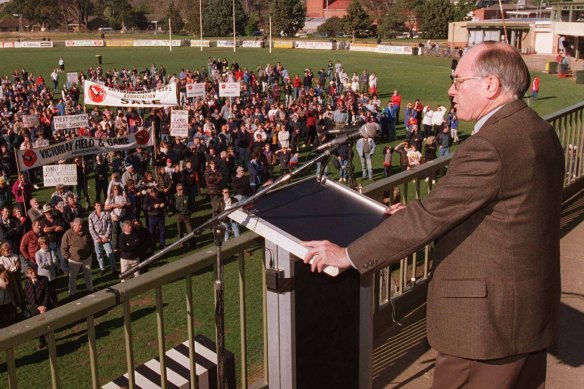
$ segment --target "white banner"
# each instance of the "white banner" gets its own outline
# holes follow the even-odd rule
[[[66,40],[65,43],[66,47],[103,47],[104,45],[104,40]]]
[[[350,52],[351,51],[370,52],[377,52],[378,46],[377,44],[371,44],[355,43],[351,43],[349,47]]]
[[[263,42],[259,40],[244,40],[242,43],[242,47],[255,48],[262,48],[263,46]]]
[[[176,137],[181,137],[186,138],[188,135],[188,110],[172,110],[171,115],[170,131],[170,135]]]
[[[106,87],[89,81],[84,81],[84,102],[89,105],[135,107],[156,107],[177,106],[177,85],[172,83],[160,88],[138,92],[130,92]]]
[[[335,50],[336,48],[336,42],[312,41],[295,41],[295,48],[306,49],[331,50]]]
[[[64,129],[75,128],[88,127],[89,123],[88,122],[88,114],[80,114],[78,115],[56,116],[53,117],[53,126],[55,130],[60,130]]]
[[[137,47],[169,47],[169,40],[134,40],[134,46]],[[175,47],[179,47],[181,44],[181,40],[172,40],[172,46]]]
[[[219,96],[222,97],[239,97],[240,95],[240,83],[236,82],[237,83],[229,83],[221,82],[223,83],[219,83]]]
[[[43,166],[44,187],[52,186],[56,186],[60,184],[65,185],[77,185],[77,170],[75,164],[66,164],[62,165],[48,165]]]
[[[75,72],[68,72],[67,75],[67,84],[69,88],[73,83],[77,84],[79,80],[78,78],[78,74]]]
[[[22,118],[23,123],[24,127],[30,128],[39,126],[40,124],[39,120],[39,116],[35,114],[36,115],[23,115]]]
[[[382,45],[378,45],[377,50],[378,53],[394,54],[411,55],[412,55],[412,47],[408,46],[394,46]]]
[[[15,42],[14,47],[17,48],[52,48],[53,46],[53,42],[51,41],[25,41],[21,42]]]
[[[79,156],[131,149],[139,147],[151,146],[153,143],[151,130],[143,130],[138,131],[134,134],[130,134],[123,137],[107,138],[81,137],[77,137],[67,141],[41,148],[35,149],[18,150],[18,161],[20,170],[25,171],[36,167],[50,164],[62,160],[70,159]]]
[[[205,83],[191,83],[186,85],[186,92],[187,98],[196,97],[200,97],[205,96]]]
[[[232,40],[218,40],[217,43],[217,47],[233,47],[234,45],[234,41]],[[238,43],[236,40],[235,45],[239,45],[239,41]]]
[[[190,43],[191,47],[211,47],[211,42],[208,40],[191,40]]]

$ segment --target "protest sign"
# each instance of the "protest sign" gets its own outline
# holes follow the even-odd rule
[[[160,88],[137,92],[132,92],[111,88],[95,83],[88,81],[84,81],[84,103],[90,105],[125,107],[157,107],[178,106],[177,91],[176,83],[172,83]]]
[[[40,122],[39,121],[39,116],[35,114],[36,115],[22,115],[22,119],[24,127],[31,128],[39,126]]]
[[[60,130],[64,129],[75,128],[88,127],[88,114],[80,114],[78,115],[56,116],[53,117],[53,126],[55,130]]]
[[[77,185],[77,170],[75,164],[64,164],[62,165],[47,165],[43,166],[43,171],[44,187],[55,186],[60,184],[67,185]]]
[[[221,82],[223,83],[219,83],[219,96],[222,97],[239,97],[240,95],[240,84],[236,82],[237,83],[231,83]]]
[[[171,114],[171,118],[170,135],[176,137],[188,137],[188,110],[172,110]]]
[[[187,98],[196,97],[200,97],[205,96],[205,83],[190,83],[192,84],[187,84],[186,88]]]

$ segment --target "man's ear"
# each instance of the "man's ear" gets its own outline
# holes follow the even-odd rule
[[[487,93],[487,97],[492,98],[497,96],[502,90],[501,84],[499,79],[497,77],[493,76],[486,76],[484,82],[485,92]]]

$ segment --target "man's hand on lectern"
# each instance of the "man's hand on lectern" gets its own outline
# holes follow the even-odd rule
[[[306,254],[304,258],[304,263],[307,264],[311,261],[311,272],[315,271],[322,272],[325,266],[333,266],[339,268],[340,270],[353,266],[348,256],[346,249],[335,244],[327,240],[321,241],[312,241],[302,242],[302,245],[311,249]]]

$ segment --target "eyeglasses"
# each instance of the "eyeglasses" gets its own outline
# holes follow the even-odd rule
[[[453,83],[455,90],[459,90],[461,84],[468,80],[478,79],[482,79],[486,77],[483,76],[475,76],[471,77],[454,77],[453,79]]]

